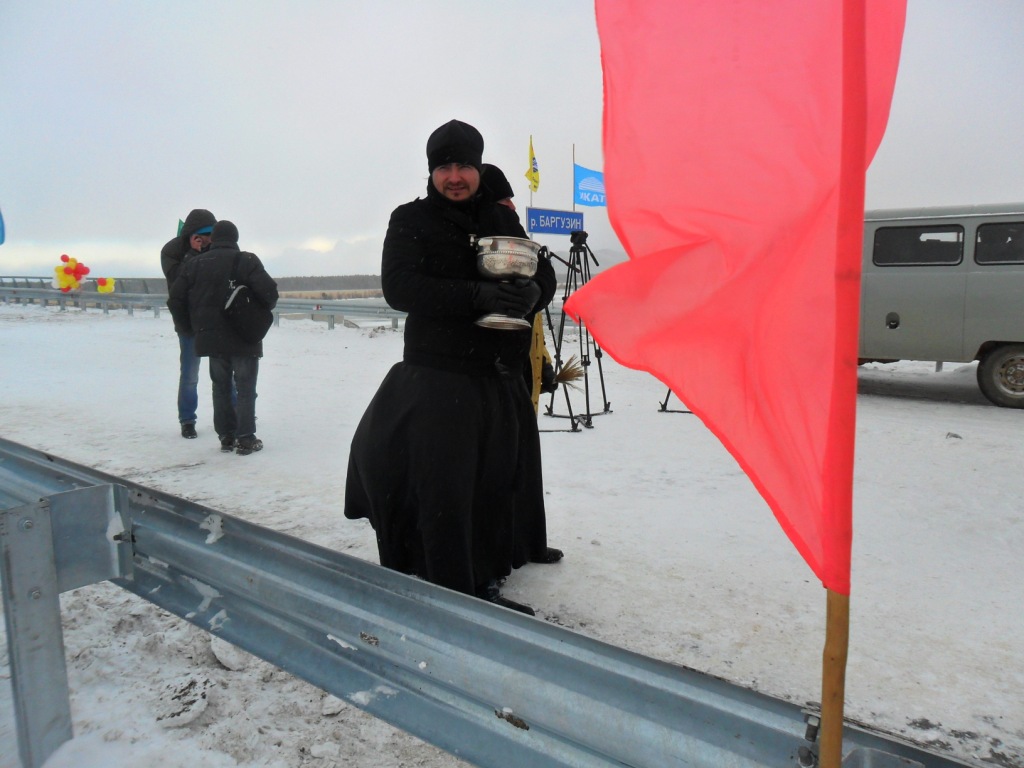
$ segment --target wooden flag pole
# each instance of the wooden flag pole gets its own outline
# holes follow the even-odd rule
[[[836,246],[837,266],[843,265],[845,253],[851,262],[859,265],[864,201],[867,110],[866,61],[866,0],[842,0],[842,103],[839,204]],[[849,640],[849,596],[827,588],[826,633],[823,660],[819,761],[820,768],[841,768],[845,693],[845,679]],[[840,455],[834,451],[836,431],[831,429],[832,436],[826,460],[843,480],[842,487],[836,487],[834,500],[842,499],[835,511],[843,510],[836,522],[844,519],[847,529],[847,543],[852,537],[852,454],[839,468]],[[856,375],[847,371],[856,369],[847,365],[843,352],[836,356],[835,382],[844,380],[853,414],[856,400]],[[839,289],[840,269],[837,273],[837,313],[852,311],[855,319],[859,300],[847,281],[846,290]],[[837,346],[847,341],[851,350],[856,349],[856,331],[851,338],[837,340]]]
[[[846,667],[849,641],[849,597],[827,588],[826,635],[823,657],[822,692],[819,755],[819,768],[840,768],[842,760],[842,749]]]

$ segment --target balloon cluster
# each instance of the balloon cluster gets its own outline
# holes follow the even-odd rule
[[[80,289],[82,284],[88,280],[84,277],[90,273],[90,268],[64,253],[60,258],[62,263],[54,268],[55,277],[52,282],[52,286],[66,293],[71,291]],[[97,291],[103,293],[111,293],[114,289],[114,278],[97,278]]]
[[[54,268],[55,277],[51,284],[55,287],[66,293],[72,290],[78,290],[90,269],[65,253],[60,258],[62,263]]]

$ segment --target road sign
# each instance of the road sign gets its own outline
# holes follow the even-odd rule
[[[584,216],[582,212],[539,209],[527,207],[526,212],[527,224],[526,229],[528,233],[545,234],[559,234],[568,235],[575,231],[584,229]]]

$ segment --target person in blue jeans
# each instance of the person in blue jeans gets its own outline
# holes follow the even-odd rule
[[[207,209],[193,209],[186,218],[177,236],[165,244],[161,251],[161,267],[167,282],[168,294],[186,261],[210,246],[212,231],[218,219]],[[177,398],[178,417],[182,438],[193,439],[197,437],[196,427],[198,400],[198,384],[200,360],[195,351],[195,335],[178,332],[180,355],[180,371]]]
[[[246,455],[261,451],[264,442],[255,435],[256,422],[255,407],[259,360],[263,352],[262,342],[249,342],[239,336],[223,314],[226,290],[230,280],[235,279],[249,288],[255,298],[269,309],[273,309],[278,299],[277,286],[254,253],[239,250],[238,229],[231,221],[221,220],[213,228],[211,247],[190,258],[181,270],[169,293],[168,306],[174,319],[176,329],[194,337],[196,354],[208,358],[213,395],[214,426],[223,451]],[[237,400],[233,403],[232,386],[237,387]]]
[[[200,364],[200,358],[196,355],[194,337],[178,333],[180,353],[180,371],[177,398],[178,415],[182,437],[189,439],[193,439],[197,437],[195,425],[197,417],[198,397],[198,384]]]

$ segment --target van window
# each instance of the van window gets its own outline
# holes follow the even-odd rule
[[[874,264],[880,266],[895,266],[954,265],[961,262],[963,256],[964,228],[958,225],[929,225],[920,226],[883,227],[876,230],[874,236],[872,260]]]
[[[995,264],[1024,263],[1024,223],[995,223],[982,225],[978,228],[976,237],[975,260],[978,264]]]

